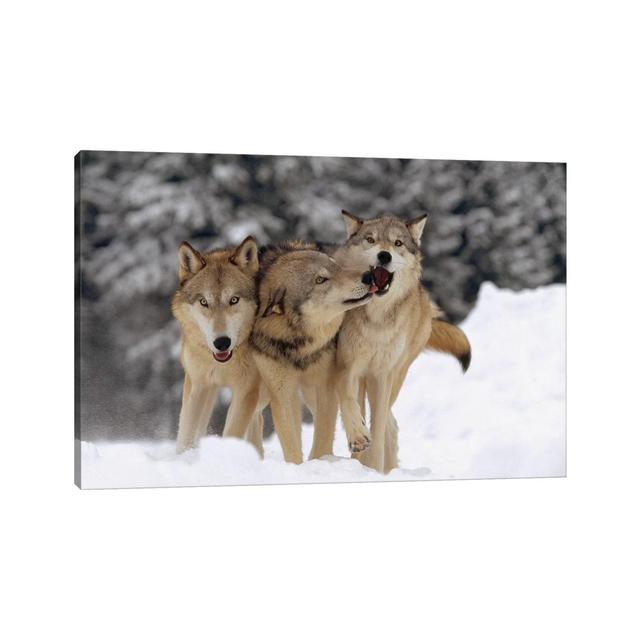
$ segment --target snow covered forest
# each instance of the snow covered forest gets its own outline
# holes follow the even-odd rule
[[[423,282],[451,320],[462,321],[472,310],[484,281],[515,291],[565,282],[565,195],[566,169],[564,164],[466,161],[108,152],[82,152],[79,157],[76,230],[76,312],[80,327],[82,440],[174,437],[181,398],[182,372],[178,361],[179,332],[168,305],[177,284],[177,246],[185,239],[201,251],[232,244],[252,233],[261,244],[294,237],[337,242],[344,238],[341,208],[366,218],[388,212],[404,217],[429,213],[424,241]],[[224,406],[215,411],[211,424],[222,425]]]

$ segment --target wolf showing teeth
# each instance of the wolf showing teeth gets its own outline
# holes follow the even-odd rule
[[[469,341],[460,329],[439,319],[440,311],[430,300],[420,281],[422,272],[420,244],[426,221],[426,214],[405,223],[394,215],[365,220],[343,211],[348,237],[345,243],[330,252],[338,263],[352,269],[369,270],[375,292],[369,305],[348,311],[339,333],[337,355],[337,382],[342,418],[347,432],[362,423],[365,412],[365,396],[369,402],[371,414],[371,443],[367,450],[352,454],[362,463],[381,472],[387,472],[398,466],[397,423],[391,411],[411,364],[424,348],[455,354],[466,372],[470,362],[471,352]]]

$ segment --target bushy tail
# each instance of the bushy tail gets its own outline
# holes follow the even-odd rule
[[[471,360],[471,346],[464,332],[456,326],[442,319],[432,318],[432,330],[426,345],[427,349],[450,354],[457,358],[464,372],[468,370]]]

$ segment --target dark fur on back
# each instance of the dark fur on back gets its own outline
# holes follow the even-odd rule
[[[319,360],[324,352],[336,348],[338,335],[337,333],[326,343],[308,355],[302,356],[299,353],[299,349],[309,343],[311,339],[307,336],[301,335],[288,340],[277,339],[262,332],[254,330],[250,337],[250,345],[258,352],[275,360],[285,360],[295,368],[299,370],[304,370]]]

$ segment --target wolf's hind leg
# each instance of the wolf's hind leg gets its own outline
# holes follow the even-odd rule
[[[398,427],[397,422],[391,411],[389,411],[387,421],[385,436],[384,461],[384,474],[389,473],[390,471],[398,466]]]
[[[399,428],[396,420],[390,409],[388,414],[385,438],[384,465],[384,473],[387,473],[393,469],[398,467],[398,436]],[[391,393],[389,406],[392,407],[397,398],[408,371],[409,365],[404,365],[394,377],[391,386]]]
[[[176,445],[177,452],[181,453],[188,449],[196,447],[199,440],[206,432],[217,394],[217,387],[213,386],[194,385],[186,373],[183,391],[183,398],[179,421],[179,426]]]
[[[249,424],[246,436],[247,441],[251,443],[257,450],[261,458],[264,458],[263,437],[263,425],[264,423],[262,413],[257,411],[252,418]]]
[[[250,422],[255,414],[257,406],[259,390],[257,384],[246,389],[234,391],[231,404],[228,411],[223,432],[223,437],[233,437],[242,439],[246,437]]]

